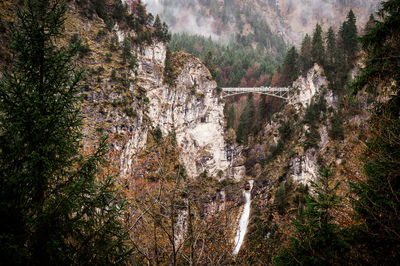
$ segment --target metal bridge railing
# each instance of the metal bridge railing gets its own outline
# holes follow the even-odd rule
[[[289,90],[289,88],[281,87],[275,87],[277,88],[271,87],[257,87],[241,88],[237,87],[239,88],[222,88],[222,91],[226,94],[222,96],[225,97],[241,94],[250,93],[250,92],[254,93],[258,93],[272,96],[286,100],[288,100]]]

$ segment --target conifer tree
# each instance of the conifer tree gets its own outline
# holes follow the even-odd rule
[[[302,75],[305,75],[312,66],[313,66],[312,55],[311,56],[312,46],[311,38],[307,33],[302,42],[302,43],[299,60],[299,67]]]
[[[227,126],[228,130],[230,128],[234,128],[235,114],[234,105],[232,104],[229,109],[228,111]]]
[[[331,66],[333,66],[336,53],[336,38],[335,33],[332,27],[330,27],[327,34],[326,41],[327,45],[327,49],[326,53],[327,53],[328,64]]]
[[[313,34],[312,43],[312,48],[311,53],[313,61],[319,64],[320,65],[324,65],[324,58],[325,54],[324,49],[322,37],[322,29],[320,25],[318,23]]]
[[[154,23],[153,26],[155,29],[155,36],[161,40],[163,39],[163,26],[160,19],[159,15],[157,15]]]
[[[274,259],[274,265],[339,265],[346,264],[346,256],[349,247],[342,233],[334,219],[333,210],[339,206],[342,199],[337,194],[339,183],[333,183],[330,179],[332,174],[328,169],[324,169],[320,174],[320,179],[316,182],[311,182],[312,189],[310,194],[306,196],[306,206],[304,211],[300,212],[302,214],[299,218],[292,220],[296,230],[293,238],[290,238],[290,244],[288,248],[282,248],[280,252]]]
[[[375,25],[375,18],[373,14],[371,14],[368,21],[365,26],[364,31],[366,33],[368,33]]]
[[[266,117],[268,111],[268,107],[266,101],[266,97],[265,95],[261,95],[260,97],[259,106],[259,112],[260,120],[263,121]]]
[[[213,79],[217,78],[216,77],[216,72],[215,67],[213,61],[213,56],[211,51],[208,51],[204,59],[204,63],[207,68],[208,68]]]
[[[237,131],[237,140],[238,142],[247,144],[248,139],[248,135],[253,132],[254,126],[255,114],[254,103],[253,94],[249,93],[246,105],[240,117],[239,123]]]
[[[361,37],[361,44],[367,56],[362,73],[352,85],[354,93],[364,88],[374,94],[379,94],[381,88],[386,88],[391,91],[389,98],[385,102],[376,103],[369,123],[371,130],[370,140],[366,144],[366,148],[363,159],[364,165],[363,170],[366,180],[352,184],[352,190],[355,195],[353,203],[360,225],[357,229],[357,240],[359,250],[364,260],[359,263],[370,264],[390,265],[397,264],[400,258],[400,217],[398,213],[400,206],[400,106],[400,67],[399,63],[400,49],[400,0],[390,0],[382,3],[382,7],[378,12],[379,18],[374,22],[374,26],[368,30],[365,36]]]
[[[357,29],[356,22],[356,18],[353,11],[351,9],[347,15],[347,19],[343,24],[340,30],[340,34],[342,38],[345,52],[348,57],[351,58],[358,52],[359,48],[357,37],[358,34]]]
[[[129,40],[125,37],[123,42],[122,53],[122,57],[124,65],[125,63],[131,59],[131,44]]]
[[[285,76],[285,86],[290,85],[298,76],[298,68],[297,66],[298,54],[295,47],[294,46],[289,49],[289,50],[284,60],[283,66],[282,70]]]
[[[13,63],[5,70],[0,85],[0,216],[2,226],[0,230],[0,250],[4,265],[24,264],[41,265],[58,265],[107,264],[122,263],[129,253],[121,220],[123,210],[117,200],[112,177],[97,181],[101,174],[100,164],[106,151],[106,142],[102,141],[100,146],[94,154],[89,156],[81,156],[81,135],[80,130],[82,122],[78,107],[81,99],[79,95],[82,72],[76,71],[72,62],[77,49],[68,50],[60,45],[60,41],[67,6],[65,2],[52,0],[29,0],[17,9],[17,19],[10,32]]]

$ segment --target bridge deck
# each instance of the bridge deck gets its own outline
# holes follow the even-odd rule
[[[226,97],[240,94],[249,93],[258,93],[272,96],[280,98],[286,100],[288,100],[288,96],[289,88],[283,87],[275,87],[277,88],[271,87],[255,87],[243,88],[237,87],[239,88],[222,88],[222,91],[226,94],[222,97]]]

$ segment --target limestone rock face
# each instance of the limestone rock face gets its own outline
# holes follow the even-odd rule
[[[120,159],[123,174],[128,175],[132,170],[132,164],[133,156],[144,147],[149,129],[159,127],[164,136],[174,131],[180,152],[180,160],[184,163],[188,176],[194,178],[206,171],[209,175],[222,178],[228,174],[229,163],[226,157],[226,144],[224,138],[224,103],[221,96],[217,91],[217,83],[213,81],[207,68],[195,57],[185,54],[179,54],[181,64],[179,72],[175,80],[175,87],[164,83],[164,68],[166,57],[166,46],[162,43],[155,43],[150,46],[144,47],[138,55],[137,81],[135,85],[145,92],[148,102],[140,120],[147,119],[149,123],[143,123],[135,130],[125,146]]]
[[[305,184],[309,183],[309,181],[315,181],[316,178],[318,174],[317,156],[315,154],[310,148],[304,155],[300,156],[296,156],[291,159],[290,164],[291,177],[292,177],[294,181]]]
[[[301,107],[306,107],[310,104],[313,97],[316,93],[320,91],[320,89],[328,84],[327,80],[323,73],[323,69],[316,63],[308,73],[306,77],[300,76],[293,84],[293,94],[289,98],[289,104],[294,105],[298,111]]]

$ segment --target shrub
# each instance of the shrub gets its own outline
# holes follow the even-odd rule
[[[126,107],[128,108],[124,108],[124,110],[125,114],[129,117],[133,117],[131,118],[137,117],[137,112],[131,107]]]

